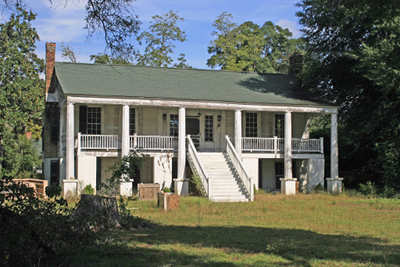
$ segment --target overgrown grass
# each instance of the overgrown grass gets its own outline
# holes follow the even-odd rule
[[[279,195],[257,194],[255,203],[212,203],[203,198],[189,197],[181,199],[179,210],[165,212],[156,207],[156,202],[130,201],[129,206],[133,213],[152,222],[154,226],[149,229],[122,231],[105,234],[104,239],[98,245],[80,252],[72,252],[68,263],[74,266],[396,266],[400,265],[400,200],[378,199],[320,194],[299,195],[291,197]]]

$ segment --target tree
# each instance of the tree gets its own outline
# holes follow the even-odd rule
[[[167,67],[172,65],[174,61],[171,54],[173,53],[175,46],[174,42],[184,42],[186,39],[186,33],[178,26],[178,22],[185,20],[172,11],[170,11],[163,15],[156,15],[152,17],[152,20],[148,30],[141,33],[138,38],[140,43],[146,43],[142,53],[138,53],[136,57],[138,65],[142,65],[158,67]],[[184,58],[181,53],[181,63]]]
[[[18,152],[22,144],[19,141],[19,136],[23,135],[27,132],[31,132],[41,124],[41,118],[44,105],[44,83],[39,77],[39,73],[43,71],[43,62],[35,53],[35,42],[39,39],[35,30],[31,25],[31,21],[35,19],[35,15],[18,7],[15,14],[10,15],[10,20],[0,25],[0,135],[0,178],[13,177],[22,171],[22,167],[18,160],[20,154]]]
[[[103,34],[106,47],[113,57],[120,57],[127,60],[131,58],[134,53],[136,36],[140,28],[140,22],[137,15],[135,15],[132,7],[134,0],[87,0],[86,9],[86,15],[84,19],[86,23],[85,27],[88,31],[88,35],[91,36],[99,32]],[[0,0],[0,6],[9,10],[14,11],[15,7],[20,7],[30,3],[30,1],[18,0]],[[67,5],[69,0],[47,0],[52,4],[59,2]]]
[[[175,69],[176,68],[185,69],[191,68],[191,66],[187,64],[187,60],[184,53],[180,53],[178,58],[177,59],[177,63],[174,64]]]
[[[97,54],[95,55],[90,55],[90,59],[92,62],[93,60],[95,64],[110,64],[123,65],[127,65],[131,64],[130,62],[123,58],[119,57],[113,57],[107,54]]]
[[[289,56],[293,53],[301,49],[301,40],[295,39],[290,39],[292,35],[288,29],[284,29],[268,21],[261,26],[249,21],[238,26],[232,22],[232,15],[224,11],[215,21],[213,25],[216,29],[213,33],[216,37],[209,47],[207,52],[211,55],[206,64],[211,67],[218,66],[225,70],[244,71],[255,71],[261,73],[288,73]]]
[[[68,59],[69,61],[73,63],[77,63],[77,58],[76,60],[75,52],[67,45],[66,47],[63,43],[62,46],[62,55],[63,57]]]
[[[383,1],[353,0],[331,1],[327,0],[302,0],[298,5],[302,10],[298,13],[307,45],[306,71],[303,81],[307,87],[312,89],[314,93],[331,101],[340,107],[339,141],[341,152],[340,164],[342,172],[349,173],[349,177],[354,177],[352,181],[347,181],[348,185],[355,186],[359,183],[370,180],[383,187],[385,185],[400,188],[398,181],[400,177],[400,117],[398,112],[400,108],[400,7],[398,0]]]

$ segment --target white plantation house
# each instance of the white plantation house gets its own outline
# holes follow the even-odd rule
[[[327,189],[333,192],[341,191],[341,179],[338,175],[337,107],[309,100],[296,86],[295,75],[272,74],[260,75],[253,73],[188,69],[173,69],[123,65],[81,64],[55,62],[55,43],[47,43],[46,48],[46,109],[44,133],[44,174],[49,183],[58,183],[64,186],[64,192],[80,190],[89,184],[96,188],[111,175],[110,168],[122,157],[134,151],[148,155],[140,168],[140,180],[134,183],[158,183],[162,187],[175,187],[178,193],[185,193],[186,187],[181,184],[194,173],[199,176],[209,199],[216,201],[252,201],[255,188],[270,191],[280,190],[286,194],[295,194],[297,185],[305,192],[320,184],[324,184],[324,161],[323,138],[310,139],[308,126],[311,118],[319,114],[331,114],[331,129],[330,176]],[[131,194],[132,182],[121,185],[121,194]],[[299,67],[294,57],[291,68]]]

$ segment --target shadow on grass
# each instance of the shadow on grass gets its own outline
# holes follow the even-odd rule
[[[197,227],[156,225],[150,230],[142,231],[146,234],[141,235],[136,232],[122,232],[114,233],[114,237],[120,242],[126,251],[141,255],[141,259],[148,259],[156,265],[163,264],[190,264],[196,266],[202,265],[235,266],[229,263],[208,261],[207,257],[187,255],[182,253],[158,250],[154,246],[180,244],[189,245],[194,251],[198,248],[218,248],[223,249],[223,253],[238,253],[242,255],[258,253],[281,257],[291,263],[273,264],[277,265],[290,265],[311,266],[310,261],[321,259],[331,261],[343,261],[356,264],[361,263],[389,265],[396,265],[400,263],[400,246],[387,245],[384,240],[376,238],[321,234],[315,232],[303,230],[254,227]],[[132,242],[144,242],[148,248],[128,248],[127,245]],[[177,258],[178,262],[170,261]]]

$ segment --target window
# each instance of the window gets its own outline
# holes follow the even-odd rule
[[[178,125],[179,121],[178,118],[179,118],[177,114],[170,114],[170,121],[169,126],[170,132],[170,136],[178,136]]]
[[[136,120],[135,113],[136,113],[134,108],[130,108],[129,111],[129,135],[134,135],[136,132]]]
[[[213,116],[207,115],[205,117],[205,141],[213,142]]]
[[[257,113],[255,112],[246,112],[246,116],[245,117],[246,121],[245,126],[245,136],[248,137],[257,137],[258,135],[257,117]]]
[[[284,137],[284,132],[285,116],[282,114],[276,114],[275,117],[275,136],[282,138]]]
[[[87,110],[87,130],[88,134],[101,134],[101,108],[97,107],[88,107]]]
[[[54,184],[58,185],[59,183],[59,160],[51,160],[50,163],[50,185],[54,185]]]

